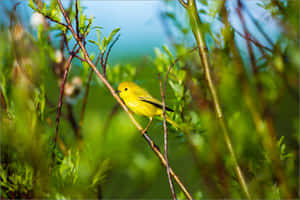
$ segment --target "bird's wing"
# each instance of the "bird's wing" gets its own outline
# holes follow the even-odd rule
[[[154,105],[154,106],[159,108],[162,109],[163,109],[163,107],[162,103],[158,100],[154,98],[150,95],[149,96],[145,96],[141,97],[140,95],[139,99],[144,102]],[[166,106],[166,110],[169,111],[173,112],[175,111],[170,108]]]

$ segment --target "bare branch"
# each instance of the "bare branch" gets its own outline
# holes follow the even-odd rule
[[[106,70],[108,58],[112,48],[114,45],[118,40],[120,36],[120,34],[117,35],[117,36],[111,44],[108,49],[108,51],[107,51],[105,60],[104,65],[103,73],[106,78]]]
[[[167,72],[166,77],[164,83],[164,88],[162,87],[162,83],[161,78],[159,73],[159,77],[160,89],[162,99],[163,109],[163,118],[164,136],[164,151],[166,163],[166,167],[169,184],[171,192],[173,199],[174,200],[176,200],[176,195],[174,189],[174,188],[170,174],[170,170],[168,158],[167,143],[167,132],[166,115],[166,110],[165,99],[166,85],[168,74]]]
[[[81,133],[81,131],[84,119],[86,106],[87,105],[87,101],[89,92],[90,85],[91,79],[92,81],[93,70],[90,70],[90,71],[87,83],[85,92],[82,105],[80,116],[79,127],[77,130],[77,134],[80,135]]]
[[[57,111],[56,120],[56,124],[54,140],[54,148],[55,150],[56,145],[57,137],[58,136],[59,124],[61,113],[62,103],[63,103],[62,101],[64,93],[65,84],[67,77],[71,64],[72,60],[74,57],[74,55],[79,51],[80,47],[78,47],[74,54],[71,54],[68,59],[65,65],[65,70],[63,78],[61,85],[59,99]],[[53,159],[54,157],[54,151],[53,152]]]
[[[239,31],[234,29],[234,30],[238,35],[242,37],[246,40],[249,40],[250,41],[258,47],[261,48],[265,48],[263,49],[270,51],[268,52],[272,52],[274,51],[270,48],[263,45],[250,35],[245,35],[240,32]]]
[[[79,18],[78,13],[78,0],[75,0],[75,15],[76,27],[77,35],[80,36],[79,21],[78,16]]]
[[[273,48],[274,46],[274,44],[271,39],[266,33],[258,22],[254,17],[250,11],[245,5],[245,4],[242,3],[242,7],[246,12],[247,14],[250,18],[257,28],[269,43]]]
[[[6,114],[7,110],[7,106],[3,93],[1,87],[0,90],[0,102],[1,106],[0,115],[2,110],[3,108],[3,110]]]

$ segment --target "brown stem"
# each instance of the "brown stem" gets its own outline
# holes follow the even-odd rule
[[[59,127],[59,123],[61,114],[61,110],[63,102],[62,99],[63,99],[65,84],[69,70],[71,65],[72,59],[73,59],[75,54],[80,50],[80,47],[78,47],[76,51],[72,54],[69,57],[65,65],[65,70],[63,78],[61,85],[59,98],[57,111],[56,120],[56,124],[54,140],[54,147],[55,149],[58,133]],[[53,152],[53,159],[54,157],[54,150]]]
[[[250,18],[257,28],[265,38],[272,47],[274,47],[274,45],[271,39],[266,33],[258,22],[254,17],[250,11],[245,5],[246,4],[243,4],[243,8],[246,12],[247,14]]]
[[[75,15],[76,29],[77,34],[80,38],[79,22],[78,15],[78,0],[75,0]]]
[[[105,77],[100,73],[90,58],[86,50],[84,45],[80,39],[76,34],[71,24],[69,17],[67,16],[62,4],[61,0],[57,0],[59,6],[62,13],[63,14],[68,26],[68,29],[72,32],[73,36],[79,45],[84,55],[87,62],[104,84],[104,85],[108,88],[112,95],[122,107],[124,110],[128,115],[134,124],[141,133],[143,133],[143,129],[139,123],[138,123],[125,105],[119,97],[113,88],[109,83]],[[142,134],[147,141],[150,142],[152,150],[153,150],[160,159],[162,163],[166,166],[164,157],[158,149],[154,147],[153,142],[149,137],[148,135],[144,134]],[[181,181],[178,177],[173,171],[174,170],[170,169],[171,174],[179,185],[182,190],[189,200],[193,198],[191,196]]]
[[[0,90],[0,100],[1,106],[0,115],[2,110],[3,108],[3,110],[6,114],[7,110],[7,106],[3,93],[1,87]]]
[[[159,74],[159,76],[160,90],[162,99],[163,111],[163,118],[164,136],[164,154],[166,163],[166,167],[169,184],[171,192],[173,199],[174,200],[176,200],[176,196],[170,173],[170,168],[168,158],[168,154],[167,145],[168,147],[167,138],[167,132],[166,115],[166,110],[165,99],[166,85],[169,72],[168,74],[167,72],[164,83],[164,87],[162,87],[161,78]]]
[[[109,115],[105,123],[103,124],[105,124],[103,130],[103,140],[105,140],[106,136],[112,120],[115,115],[116,115],[119,110],[119,108],[120,108],[118,103],[116,103],[111,110]]]
[[[254,52],[251,44],[249,38],[251,38],[250,34],[247,28],[245,20],[241,10],[242,10],[242,5],[241,0],[238,0],[238,6],[236,10],[241,22],[246,38],[247,48],[250,58],[250,60],[251,66],[255,77],[257,75],[258,71],[256,64]]]
[[[73,108],[71,104],[67,103],[66,102],[67,112],[67,118],[70,123],[72,128],[75,134],[76,133],[78,132],[78,130],[79,127],[76,121],[75,117],[73,113]],[[77,135],[78,140],[82,140],[80,139],[82,138],[80,134],[77,134]]]
[[[274,51],[270,48],[263,45],[258,41],[254,38],[248,35],[248,36],[243,34],[237,30],[234,31],[243,38],[250,41],[251,42],[258,47],[265,48],[263,49],[270,51],[268,52],[272,52]]]
[[[108,49],[107,54],[106,52],[106,57],[104,62],[103,71],[104,76],[106,77],[106,71],[108,58],[112,48],[114,45],[118,40],[120,36],[120,34],[117,35],[117,36],[111,44]]]
[[[90,71],[87,83],[85,92],[82,105],[80,116],[79,126],[77,130],[77,135],[81,135],[81,132],[84,119],[85,113],[87,102],[90,86],[90,83],[92,79],[93,71],[94,70],[90,70]]]

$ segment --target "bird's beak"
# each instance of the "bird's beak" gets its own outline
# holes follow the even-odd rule
[[[120,90],[116,90],[117,94],[120,94],[122,92]]]

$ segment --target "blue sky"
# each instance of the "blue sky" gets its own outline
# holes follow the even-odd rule
[[[85,12],[88,16],[94,16],[94,25],[103,27],[102,33],[107,36],[114,28],[121,28],[121,36],[114,49],[110,58],[116,62],[129,59],[134,56],[137,57],[150,56],[154,54],[154,47],[160,47],[169,42],[166,35],[160,15],[162,11],[170,9],[162,0],[129,1],[125,0],[115,0],[111,1],[99,0],[82,0],[82,5],[86,7]],[[264,10],[257,5],[258,0],[247,0],[249,1],[244,1],[251,12],[259,21],[267,31],[272,33],[271,37],[276,41],[279,31],[275,22],[267,14]],[[25,25],[29,24],[28,22],[32,13],[31,9],[27,7],[27,1],[22,1],[17,11],[25,21]],[[231,14],[230,19],[234,27],[242,32],[241,26],[238,18],[235,14]],[[11,7],[12,2],[18,2],[16,1],[1,0],[0,6]],[[215,29],[217,32],[221,25],[217,20],[210,19],[210,22],[214,24]],[[184,10],[178,2],[175,8],[177,14],[184,13]],[[256,31],[252,34],[257,38],[261,40],[266,44],[262,36],[260,33]],[[235,1],[233,0],[228,5],[231,11],[234,11]],[[239,43],[241,49],[245,49],[245,42],[240,38]],[[249,18],[246,16],[246,21],[249,27],[255,27],[250,22]],[[90,35],[90,39],[95,39],[96,34],[95,32]],[[1,20],[5,20],[1,11],[0,13]],[[64,0],[63,3],[68,5],[69,0]],[[207,17],[205,20],[209,20]]]

